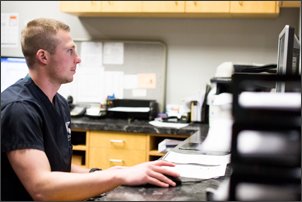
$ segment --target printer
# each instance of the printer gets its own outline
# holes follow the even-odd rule
[[[152,120],[158,115],[159,109],[158,103],[154,100],[149,100],[129,99],[113,99],[111,100],[107,100],[107,108],[106,117],[110,118],[127,119],[149,120]]]

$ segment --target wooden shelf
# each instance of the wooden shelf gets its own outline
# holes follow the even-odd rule
[[[82,151],[86,151],[86,147],[87,149],[86,145],[74,145],[73,148],[73,150]]]
[[[89,166],[88,165],[87,163],[89,156],[89,150],[88,137],[85,130],[77,129],[72,129],[72,138],[71,142],[73,146],[73,152],[72,163],[85,167]]]
[[[166,153],[159,152],[156,150],[153,150],[149,151],[149,156],[164,156],[165,154]]]

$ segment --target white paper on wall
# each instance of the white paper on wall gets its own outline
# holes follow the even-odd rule
[[[81,67],[88,68],[102,67],[102,42],[92,42],[88,41],[90,42],[82,42],[81,45],[81,62],[79,66]]]
[[[124,62],[124,43],[120,42],[104,42],[103,53],[103,64],[110,64],[108,65],[115,64],[123,64]]]
[[[19,14],[17,13],[1,13],[1,47],[17,47],[19,43]]]

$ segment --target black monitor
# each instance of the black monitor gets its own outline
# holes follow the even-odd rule
[[[2,56],[1,57],[1,92],[3,92],[6,88],[14,83],[21,78],[24,78],[28,73],[28,68],[24,57]]]
[[[298,38],[295,34],[295,28],[289,25],[285,25],[285,26],[280,33],[278,39],[278,48],[277,69],[277,74],[282,75],[297,75],[301,74],[301,72],[299,66],[300,44],[300,42]],[[276,92],[282,92],[291,91],[291,86],[286,84],[285,82],[277,82],[276,85]]]

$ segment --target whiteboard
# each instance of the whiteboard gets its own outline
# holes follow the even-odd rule
[[[109,40],[106,41],[76,41],[78,51],[81,58],[81,62],[77,68],[77,72],[72,83],[62,85],[59,91],[64,97],[71,95],[76,103],[85,103],[89,102],[104,103],[108,95],[121,99],[157,100],[161,112],[165,106],[166,84],[166,45],[158,41],[137,41]]]

